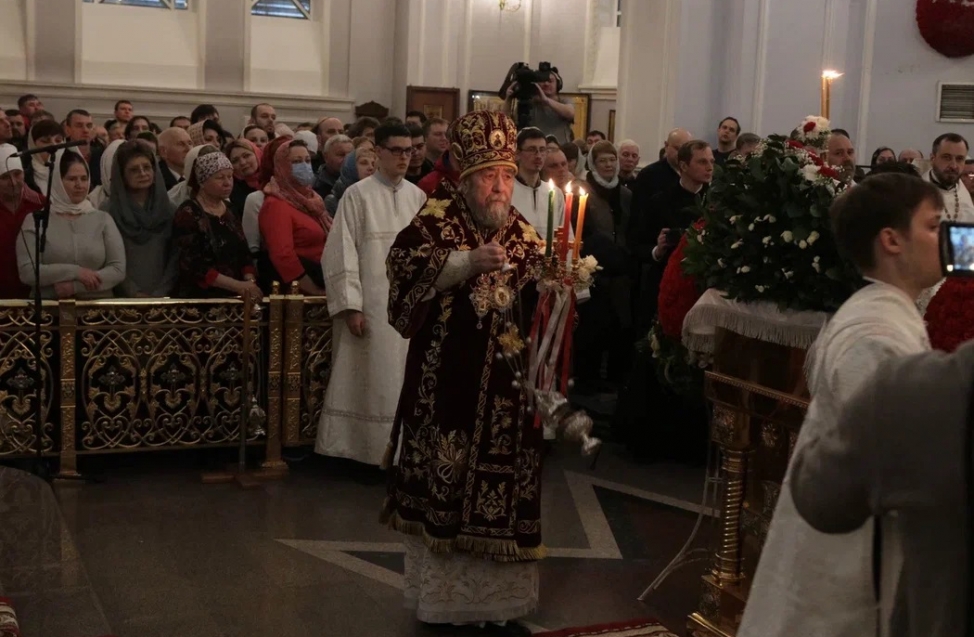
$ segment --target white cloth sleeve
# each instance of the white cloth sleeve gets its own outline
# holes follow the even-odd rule
[[[353,191],[347,191],[340,201],[322,256],[322,263],[329,313],[334,316],[344,311],[364,311],[364,298],[359,266],[360,224],[364,211],[357,193]]]
[[[452,251],[448,257],[441,272],[435,281],[433,286],[424,297],[424,301],[432,299],[437,292],[442,292],[463,282],[472,277],[474,273],[472,264],[471,251]]]

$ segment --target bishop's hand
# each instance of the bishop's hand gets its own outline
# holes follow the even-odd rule
[[[482,274],[491,272],[501,270],[507,262],[506,250],[502,246],[495,242],[478,247],[471,252],[470,263],[475,274]]]

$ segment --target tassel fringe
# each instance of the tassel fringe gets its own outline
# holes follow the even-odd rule
[[[394,511],[390,511],[391,501],[387,499],[380,518],[380,522],[401,533],[422,538],[425,546],[434,553],[451,553],[459,551],[481,556],[492,561],[503,562],[520,562],[541,560],[548,556],[547,547],[542,544],[537,547],[519,547],[515,541],[459,535],[454,538],[436,538],[428,535],[424,523],[404,520]]]

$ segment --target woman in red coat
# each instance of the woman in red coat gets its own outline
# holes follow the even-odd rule
[[[312,188],[315,176],[311,166],[311,155],[305,143],[297,139],[277,148],[274,159],[274,176],[264,189],[265,199],[258,216],[261,235],[278,280],[286,287],[296,280],[302,293],[308,295],[321,295],[325,294],[323,277],[320,262],[331,220],[325,212],[324,202]]]

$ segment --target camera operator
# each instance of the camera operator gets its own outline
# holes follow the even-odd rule
[[[557,68],[542,63],[535,79],[539,79],[547,73],[547,80],[534,83],[535,94],[530,98],[530,114],[527,122],[523,122],[518,118],[518,129],[533,126],[539,129],[547,136],[554,136],[560,144],[572,141],[572,124],[574,120],[574,108],[570,101],[558,95],[562,84]],[[505,112],[513,117],[518,117],[518,110],[515,105],[517,92],[521,88],[518,81],[513,81],[507,87],[505,93]]]

